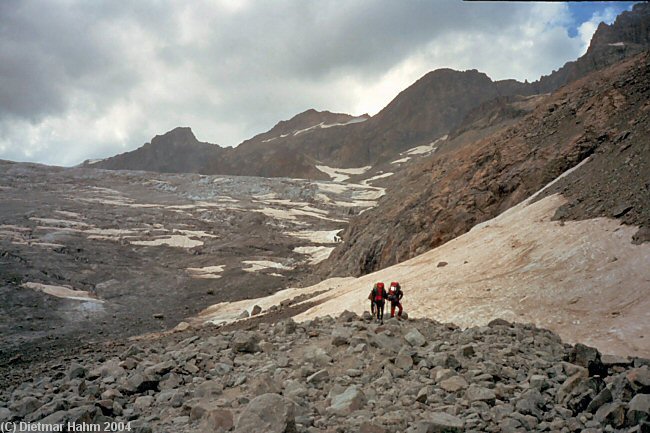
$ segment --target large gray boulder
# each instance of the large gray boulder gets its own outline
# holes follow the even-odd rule
[[[158,363],[145,369],[145,375],[152,376],[162,376],[170,371],[176,366],[173,360],[168,360],[163,362]]]
[[[470,403],[472,402],[481,401],[490,404],[494,404],[496,397],[494,391],[488,388],[481,387],[477,385],[471,384],[467,390],[465,395],[467,399]]]
[[[223,383],[217,380],[208,380],[199,384],[195,390],[193,395],[197,398],[208,398],[220,395],[223,391],[224,387]]]
[[[543,409],[545,401],[541,393],[536,389],[530,389],[523,393],[520,397],[516,403],[516,408],[519,413],[526,415],[532,415],[538,418],[541,418],[543,413],[542,409]]]
[[[412,369],[414,364],[413,360],[410,354],[409,354],[405,352],[400,352],[395,359],[395,366],[405,371],[408,371]]]
[[[628,421],[632,424],[637,424],[645,420],[650,420],[650,394],[638,394],[630,401],[627,414]]]
[[[413,329],[408,332],[404,337],[405,339],[411,346],[416,347],[420,347],[425,345],[426,343],[426,338],[420,333],[418,329],[413,328]]]
[[[200,432],[225,432],[231,430],[234,425],[234,418],[232,412],[229,410],[215,407],[207,410],[204,414],[200,426]]]
[[[259,344],[260,338],[256,333],[250,332],[246,332],[242,331],[236,333],[233,338],[231,342],[231,347],[235,352],[246,353],[255,353],[261,351]]]
[[[316,366],[320,367],[324,367],[332,362],[332,357],[322,348],[313,346],[306,349],[305,353],[304,358],[307,362],[310,362]]]
[[[357,410],[361,409],[366,404],[366,395],[356,386],[349,386],[343,393],[336,395],[331,398],[331,404],[327,410],[330,413],[341,416],[346,416]]]
[[[454,393],[460,390],[465,389],[469,386],[467,382],[462,376],[453,376],[449,378],[444,380],[439,383],[440,388],[448,392]]]
[[[597,349],[578,343],[573,347],[569,353],[569,362],[587,368],[590,376],[597,375],[603,377],[607,375],[607,369],[603,364],[601,360],[601,355]]]
[[[9,420],[13,418],[13,414],[9,409],[2,407],[0,407],[0,422],[10,421]]]
[[[264,394],[253,399],[239,416],[235,430],[235,433],[296,433],[295,420],[295,411],[294,404],[288,400],[277,394]]]
[[[87,369],[79,363],[74,362],[70,364],[70,366],[68,370],[68,379],[82,378],[85,377],[86,373],[87,373]]]
[[[427,420],[419,421],[407,429],[407,433],[459,433],[464,431],[464,421],[458,417],[442,412],[434,412],[426,416]]]

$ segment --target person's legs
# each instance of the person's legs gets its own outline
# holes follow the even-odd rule
[[[395,310],[395,306],[396,306],[395,302],[391,302],[391,318],[395,317],[394,316]]]
[[[397,302],[398,312],[398,317],[401,318],[403,310],[403,308],[401,302]]]
[[[378,319],[383,322],[383,318],[385,303],[384,301],[380,301],[377,306],[378,312]]]

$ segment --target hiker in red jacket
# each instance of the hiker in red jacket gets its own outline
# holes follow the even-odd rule
[[[372,298],[374,302],[377,321],[383,324],[383,317],[385,301],[387,298],[387,293],[384,286],[384,282],[377,282],[373,287],[371,294]]]
[[[398,319],[401,319],[403,308],[400,302],[403,296],[403,292],[402,292],[400,284],[397,282],[392,282],[388,291],[388,299],[391,303],[391,318],[395,317],[395,308],[398,307]]]

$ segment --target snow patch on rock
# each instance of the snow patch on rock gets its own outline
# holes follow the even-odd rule
[[[301,247],[295,247],[293,251],[300,254],[310,255],[309,264],[314,265],[319,263],[327,259],[330,255],[334,249],[334,247],[318,246],[305,246]]]
[[[285,232],[285,234],[313,242],[326,244],[329,243],[335,243],[339,242],[338,235],[343,229],[338,229],[336,230],[316,231],[306,230],[295,232]]]
[[[134,245],[145,246],[159,246],[166,245],[172,247],[188,248],[192,248],[203,245],[203,242],[199,240],[193,239],[188,236],[184,235],[172,235],[150,240],[129,240],[130,243]]]
[[[249,272],[257,272],[261,270],[268,269],[290,270],[294,269],[281,263],[265,260],[253,260],[249,261],[243,261],[244,264],[249,265],[249,267],[243,268],[244,271]]]
[[[96,298],[86,291],[76,290],[69,287],[63,286],[48,285],[34,282],[27,282],[22,284],[22,287],[43,292],[44,293],[52,296],[67,299],[90,302],[103,303],[104,301]]]
[[[367,166],[355,168],[335,168],[323,165],[316,165],[317,169],[331,177],[334,182],[342,182],[350,178],[350,176],[363,174],[372,168],[371,166]]]
[[[370,186],[369,184],[374,181],[392,176],[395,173],[389,172],[385,172],[387,173],[382,173],[369,178],[362,181],[361,184],[366,186]]]
[[[201,279],[216,279],[221,278],[221,274],[226,266],[222,265],[217,265],[215,266],[210,266],[195,268],[188,268],[186,269],[191,276],[191,277]]]

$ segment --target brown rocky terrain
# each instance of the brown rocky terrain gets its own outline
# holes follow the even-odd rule
[[[595,154],[591,162],[557,186],[562,193],[574,198],[568,205],[573,211],[563,211],[563,215],[576,217],[619,216],[627,223],[640,226],[643,233],[650,224],[648,179],[648,101],[650,66],[646,53],[567,85],[542,101],[533,112],[520,119],[515,125],[506,127],[488,137],[460,147],[448,145],[424,160],[412,165],[398,183],[388,187],[387,195],[377,208],[356,218],[343,235],[344,241],[322,267],[331,275],[357,275],[374,271],[415,256],[462,234],[478,223],[491,218],[518,203],[590,155]]]
[[[0,392],[0,421],[7,425],[31,422],[49,426],[66,426],[68,422],[105,427],[100,431],[165,432],[210,432],[267,433],[359,431],[364,432],[497,432],[542,431],[567,432],[647,431],[650,408],[650,359],[609,357],[588,346],[563,344],[557,334],[528,325],[519,325],[496,319],[487,326],[462,330],[454,325],[427,320],[387,321],[385,325],[373,324],[368,313],[361,317],[346,311],[336,319],[326,317],[297,324],[290,319],[273,323],[256,323],[249,330],[212,327],[178,333],[166,338],[142,340],[127,347],[107,351],[101,356],[79,356],[43,363],[44,372],[16,387],[3,388]],[[109,429],[112,422],[121,427]]]

